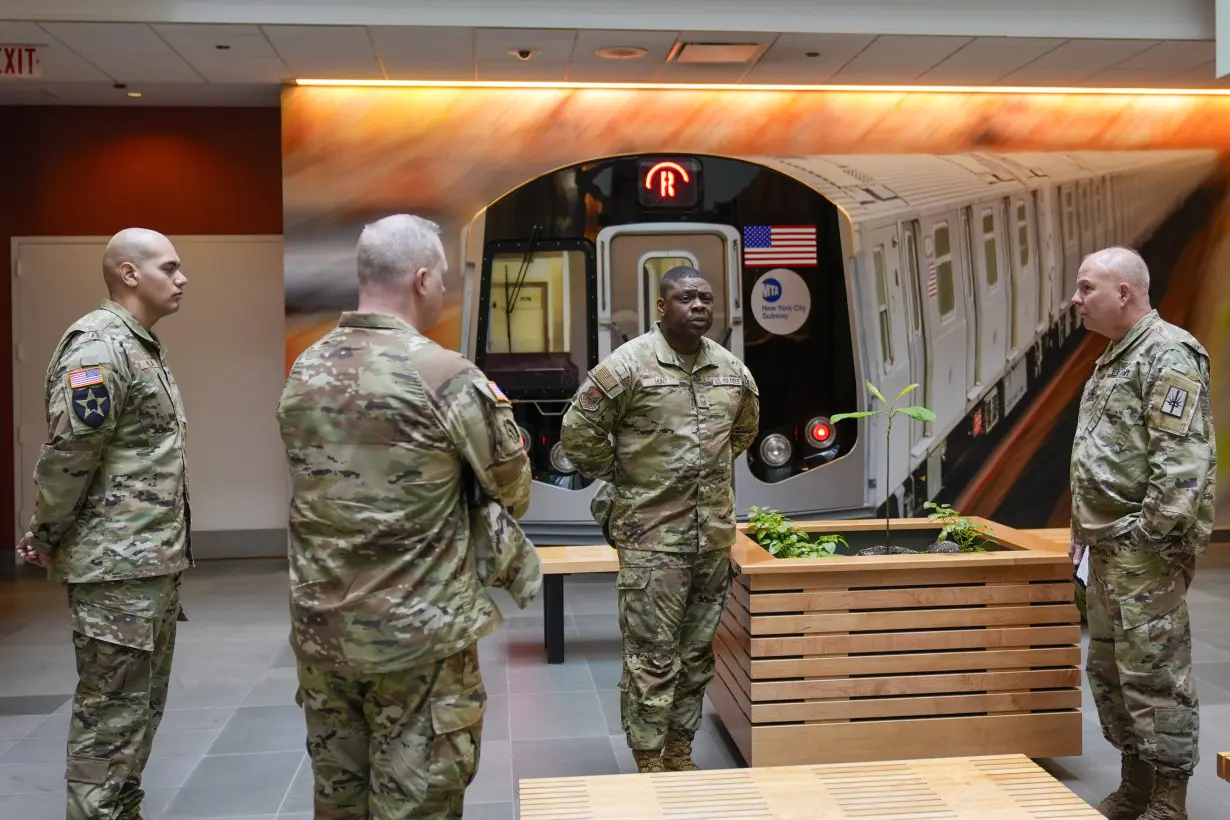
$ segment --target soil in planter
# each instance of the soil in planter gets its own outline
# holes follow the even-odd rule
[[[885,532],[881,529],[840,533],[850,545],[837,544],[836,555],[853,557],[860,556],[898,554],[943,553],[953,553],[960,552],[959,546],[949,540],[936,545],[936,537],[940,531],[936,529],[893,529],[890,534],[889,547],[885,548]],[[985,551],[1004,551],[1008,548],[989,541],[984,544]]]

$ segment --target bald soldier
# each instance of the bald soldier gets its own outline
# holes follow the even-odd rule
[[[1216,459],[1207,352],[1189,333],[1162,320],[1150,306],[1148,267],[1136,252],[1115,246],[1089,255],[1081,265],[1073,301],[1087,329],[1109,339],[1082,396],[1071,461],[1072,561],[1078,564],[1086,548],[1090,551],[1090,578],[1087,601],[1090,643],[1086,669],[1105,737],[1122,753],[1122,783],[1098,808],[1105,817],[1159,820],[1186,818],[1186,785],[1198,761],[1198,706],[1191,666],[1191,628],[1186,598],[1198,557],[1206,550],[1213,524]]]
[[[584,475],[609,482],[596,499],[597,515],[621,562],[617,580],[624,663],[620,685],[622,724],[640,772],[693,769],[691,745],[701,719],[704,693],[715,672],[712,643],[731,583],[729,552],[736,536],[732,461],[753,442],[759,425],[758,389],[748,369],[731,353],[705,336],[712,324],[713,289],[698,270],[681,265],[663,275],[657,307],[660,320],[650,332],[621,346],[587,376],[564,416],[562,438],[566,454]]]
[[[171,241],[155,231],[133,228],[114,235],[103,253],[103,275],[110,298],[65,331],[47,369],[45,396],[48,436],[33,474],[37,492],[33,517],[17,551],[27,561],[49,569],[50,577],[66,584],[79,681],[73,701],[67,748],[67,820],[128,820],[141,817],[141,779],[166,703],[180,602],[181,573],[191,565],[188,489],[185,460],[186,419],[178,387],[166,362],[166,350],[152,330],[157,321],[178,311],[187,279]]]
[[[477,772],[487,694],[479,667],[478,640],[499,626],[502,616],[484,590],[484,573],[494,538],[510,578],[522,578],[523,596],[514,598],[522,607],[541,578],[537,555],[528,541],[514,539],[515,521],[528,508],[531,474],[508,398],[469,361],[423,336],[441,315],[446,261],[435,224],[414,216],[396,214],[365,226],[357,245],[358,307],[341,315],[338,326],[302,354],[292,368],[277,411],[293,481],[290,523],[291,640],[298,662],[299,700],[305,712],[314,778],[316,820],[461,818],[465,789]],[[495,501],[486,507],[471,503],[479,494]],[[483,518],[493,508],[505,517]]]

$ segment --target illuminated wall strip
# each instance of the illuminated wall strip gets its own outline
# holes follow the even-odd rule
[[[874,92],[898,93],[1072,95],[1191,96],[1230,96],[1230,88],[1142,88],[1086,87],[976,86],[879,85],[823,85],[656,83],[483,81],[463,80],[450,81],[434,80],[376,80],[298,79],[294,83],[301,86],[332,87],[456,88],[552,89],[565,89],[745,91]]]

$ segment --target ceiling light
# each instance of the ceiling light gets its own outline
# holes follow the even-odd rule
[[[595,55],[603,59],[616,60],[627,60],[640,58],[648,54],[647,49],[635,46],[612,46],[600,48],[595,50]]]
[[[637,89],[667,91],[689,90],[710,91],[717,90],[763,92],[851,92],[1022,95],[1080,95],[1087,96],[1110,95],[1149,96],[1230,96],[1230,88],[1170,88],[1003,86],[953,86],[897,85],[679,83],[641,82],[517,81],[473,80],[386,80],[303,78],[294,80],[296,85],[331,87],[478,88],[505,89],[609,89],[618,90]]]
[[[127,96],[131,98],[139,98],[143,97],[142,92],[136,91],[128,91]]]

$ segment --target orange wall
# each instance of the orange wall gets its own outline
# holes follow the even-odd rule
[[[36,107],[0,107],[0,244],[6,269],[10,264],[10,239],[15,236],[109,235],[122,228],[137,225],[172,234],[282,234],[281,110],[274,108],[220,108]],[[0,552],[14,549],[9,534],[26,522],[14,523],[13,446],[11,433],[0,437]],[[0,338],[11,339],[11,287],[0,288]],[[12,353],[0,356],[0,384],[12,386]],[[0,403],[0,429],[13,430],[12,401]],[[12,559],[0,556],[0,578],[11,570]]]

